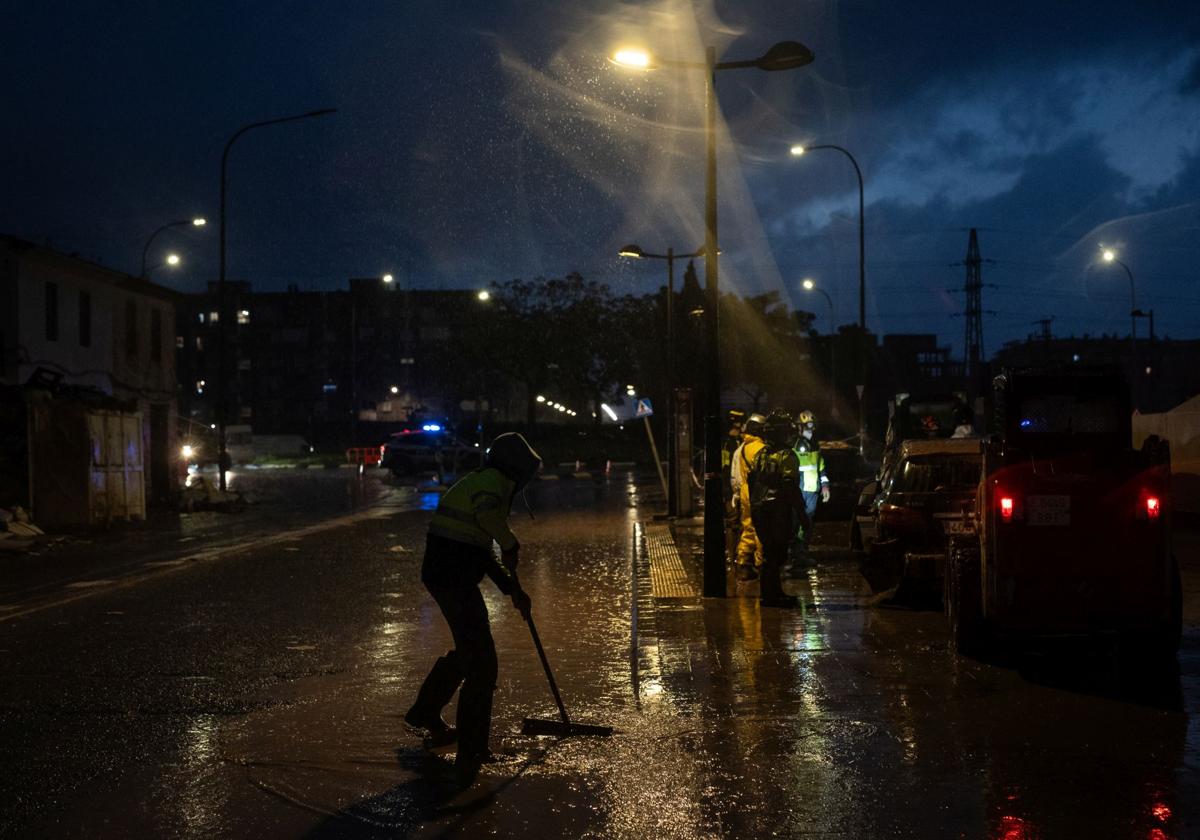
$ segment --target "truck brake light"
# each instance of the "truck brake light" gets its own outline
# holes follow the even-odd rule
[[[1161,506],[1159,498],[1155,496],[1147,496],[1145,499],[1145,506],[1146,514],[1149,519],[1156,519],[1160,516],[1161,510]]]
[[[999,500],[1000,513],[1004,521],[1011,521],[1014,513],[1014,499],[1010,496],[1002,496]]]

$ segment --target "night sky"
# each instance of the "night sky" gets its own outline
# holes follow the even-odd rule
[[[1129,285],[1120,268],[1098,263],[1098,243],[1114,246],[1135,275],[1138,307],[1155,309],[1158,334],[1200,336],[1200,2],[1130,2],[953,4],[932,2],[542,3],[508,1],[319,3],[25,2],[7,3],[0,67],[5,80],[0,230],[136,273],[145,239],[161,223],[202,213],[210,225],[163,234],[155,257],[178,250],[185,265],[154,272],[155,280],[191,292],[216,276],[219,162],[223,143],[242,124],[329,106],[337,115],[250,132],[235,145],[230,164],[229,273],[262,289],[343,287],[347,277],[392,273],[408,287],[465,287],[579,271],[622,292],[649,292],[666,280],[661,262],[632,263],[614,255],[628,241],[650,250],[692,250],[703,242],[703,74],[666,70],[631,75],[605,61],[613,47],[637,41],[668,57],[698,59],[710,42],[725,59],[753,58],[780,39],[799,40],[816,52],[815,64],[783,74],[741,70],[719,74],[722,287],[747,292],[781,289],[829,330],[825,301],[798,290],[807,275],[832,294],[837,324],[857,320],[857,188],[850,162],[832,150],[791,158],[792,142],[841,144],[856,155],[866,178],[868,326],[876,332],[934,332],[961,353],[963,260],[969,227],[979,227],[984,264],[985,350],[1035,331],[1032,320],[1053,316],[1055,335],[1128,333]]]

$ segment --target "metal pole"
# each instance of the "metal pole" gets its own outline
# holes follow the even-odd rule
[[[718,283],[716,132],[715,70],[716,66],[715,47],[706,48],[706,192],[705,209],[706,231],[705,247],[706,353],[705,460],[704,474],[705,504],[703,545],[704,555],[703,594],[707,597],[726,597],[727,590],[724,544],[724,527],[719,416],[720,410],[719,296]]]
[[[678,457],[676,435],[675,377],[673,315],[674,276],[673,271],[674,254],[672,246],[667,248],[668,281],[666,307],[668,410],[667,437],[668,480],[667,484],[668,516],[679,516],[677,465]]]
[[[162,225],[153,232],[146,242],[143,250],[140,277],[145,279],[147,275],[147,269],[148,253],[152,243],[159,233],[169,228],[184,225],[191,224],[190,220],[181,220]]]
[[[223,492],[226,488],[225,460],[227,451],[226,422],[226,394],[227,390],[226,373],[226,324],[228,320],[226,308],[226,193],[227,163],[230,150],[238,138],[251,129],[335,113],[336,109],[322,109],[316,111],[248,124],[237,130],[226,143],[222,154],[220,180],[219,243],[218,314],[217,406],[219,489]]]

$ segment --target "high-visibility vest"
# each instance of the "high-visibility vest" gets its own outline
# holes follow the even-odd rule
[[[825,465],[823,457],[817,449],[807,451],[795,450],[799,463],[801,491],[810,493],[819,491],[822,483],[828,483],[828,478],[825,473]]]
[[[454,484],[443,496],[429,525],[429,533],[455,541],[490,549],[493,541],[497,541],[504,552],[517,547],[518,541],[506,523],[517,486],[496,468],[482,468],[470,472]]]

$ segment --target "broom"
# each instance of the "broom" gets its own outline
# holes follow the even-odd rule
[[[522,729],[523,735],[549,735],[566,737],[574,735],[607,737],[613,735],[613,727],[588,724],[572,723],[566,710],[531,614],[525,616],[538,654],[559,711],[560,720],[532,718],[524,718]]]

